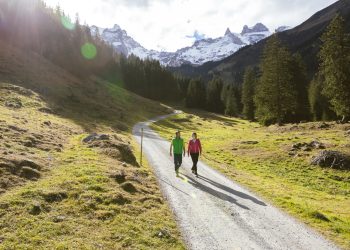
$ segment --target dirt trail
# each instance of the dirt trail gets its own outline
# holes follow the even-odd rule
[[[181,168],[181,178],[176,178],[172,159],[169,155],[169,143],[160,137],[157,133],[150,129],[149,124],[158,120],[164,119],[171,115],[166,115],[135,125],[133,129],[134,138],[140,143],[140,130],[144,127],[144,154],[155,171],[164,195],[168,200],[180,227],[184,238],[189,249],[213,250],[218,249],[299,249],[318,249],[336,249],[338,248],[313,231],[264,201],[250,192],[211,168],[202,162],[198,163],[199,179],[191,173],[191,160],[186,157]]]

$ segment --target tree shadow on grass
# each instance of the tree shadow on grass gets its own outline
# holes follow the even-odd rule
[[[191,115],[195,115],[205,120],[215,121],[222,122],[228,125],[232,126],[242,123],[242,122],[236,119],[229,117],[227,117],[223,115],[210,112],[201,110],[190,109],[186,109],[185,112]]]

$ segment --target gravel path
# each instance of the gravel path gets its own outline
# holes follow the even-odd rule
[[[165,197],[168,201],[175,215],[188,248],[205,250],[224,249],[234,250],[239,249],[291,249],[306,250],[337,249],[334,245],[307,227],[264,201],[255,195],[211,168],[202,162],[198,162],[198,178],[191,173],[191,161],[189,157],[184,158],[183,164],[180,169],[181,177],[177,178],[174,171],[173,160],[169,155],[170,142],[163,139],[155,132],[149,128],[149,123],[166,118],[171,115],[165,115],[146,122],[136,124],[133,129],[134,136],[140,144],[140,130],[144,127],[144,138],[143,151],[149,163],[153,167]]]

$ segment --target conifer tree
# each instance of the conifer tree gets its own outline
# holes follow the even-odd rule
[[[293,55],[291,65],[291,73],[293,74],[293,78],[292,82],[297,93],[297,107],[294,114],[290,114],[290,117],[286,118],[291,122],[298,122],[304,120],[310,120],[310,107],[308,97],[308,82],[307,78],[306,67],[300,54],[298,53]]]
[[[248,67],[245,72],[242,90],[242,96],[243,112],[242,112],[245,118],[249,120],[254,120],[255,107],[254,102],[254,95],[255,87],[257,83],[256,75],[253,68],[249,67]]]
[[[233,86],[231,84],[228,88],[226,96],[225,105],[225,115],[232,116],[237,116],[239,113],[238,107],[237,103],[238,103],[236,96],[236,92]]]
[[[224,111],[224,105],[221,98],[221,93],[224,85],[222,79],[217,77],[216,77],[209,81],[208,83],[206,91],[206,106],[208,111],[219,113],[223,113]]]
[[[324,78],[324,87],[322,93],[329,98],[332,108],[338,116],[342,116],[343,120],[350,118],[350,41],[349,34],[346,33],[344,19],[338,14],[331,22],[321,39],[323,43],[319,55],[321,64],[320,67],[320,71]]]
[[[277,35],[273,35],[268,41],[264,48],[262,60],[260,67],[261,69],[261,76],[256,89],[255,101],[256,109],[256,114],[259,121],[265,125],[273,123],[277,123],[280,124],[286,121],[287,114],[294,114],[297,108],[297,92],[293,83],[293,75],[290,69],[291,60],[292,56],[288,49],[282,45]]]
[[[186,101],[186,107],[193,108],[202,108],[205,106],[206,100],[206,92],[205,87],[201,80],[202,79],[192,79],[189,84],[187,92]]]
[[[316,74],[316,75],[311,82],[308,91],[308,95],[310,106],[312,117],[314,121],[327,120],[333,119],[336,116],[334,112],[330,110],[330,106],[329,102],[326,97],[322,94],[323,84],[324,86],[324,81],[323,77],[319,74]]]

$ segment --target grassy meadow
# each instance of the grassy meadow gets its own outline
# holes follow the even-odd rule
[[[164,113],[168,109],[156,103],[137,96],[111,84],[95,80],[99,85],[96,103],[90,103],[85,100],[72,103],[66,102],[58,108],[33,91],[5,83],[0,84],[0,244],[0,249],[183,249],[184,245],[172,214],[159,189],[158,184],[147,162],[141,166],[133,160],[137,149],[130,133],[133,124]],[[82,139],[92,132],[105,133],[111,137],[110,144],[95,145],[83,143]],[[90,105],[96,108],[86,110]]]
[[[231,118],[202,111],[187,110],[186,112],[156,123],[151,126],[164,137],[170,140],[176,130],[182,131],[182,136],[186,139],[190,138],[192,132],[196,131],[204,148],[202,160],[209,164],[233,180],[243,185],[268,200],[273,204],[309,225],[346,250],[350,248],[350,172],[310,165],[310,159],[322,149],[303,150],[291,151],[293,144],[316,141],[323,143],[328,150],[338,150],[345,153],[350,153],[350,137],[346,135],[346,131],[350,129],[350,124],[342,125],[331,123],[325,126],[321,123],[308,123],[263,127],[258,124],[235,118]]]

